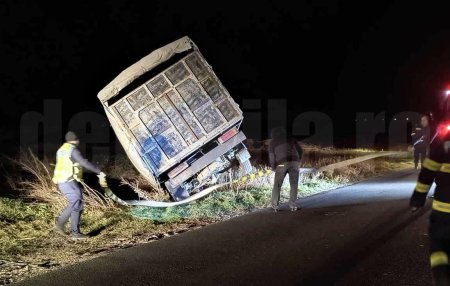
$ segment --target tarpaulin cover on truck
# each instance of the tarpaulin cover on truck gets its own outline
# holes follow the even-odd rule
[[[242,121],[242,112],[227,91],[205,60],[193,42],[186,36],[174,42],[154,51],[121,73],[103,89],[98,93],[98,97],[103,104],[110,123],[130,159],[137,169],[149,180],[155,180],[155,177],[176,165],[187,156],[232,126]],[[183,58],[156,75],[151,77],[144,83],[124,96],[119,93],[134,81],[156,67],[170,59],[175,55],[188,51]]]

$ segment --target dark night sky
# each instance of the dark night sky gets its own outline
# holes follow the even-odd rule
[[[85,2],[15,1],[0,1],[0,85],[3,140],[17,140],[19,120],[24,112],[32,110],[41,111],[44,98],[62,98],[65,121],[78,111],[91,110],[104,113],[95,94],[121,71],[153,50],[186,34],[193,39],[224,84],[239,104],[243,98],[287,98],[289,102],[289,116],[292,117],[304,111],[323,111],[334,119],[337,140],[353,133],[355,114],[360,111],[393,113],[406,110],[427,111],[434,109],[440,93],[450,79],[450,10],[444,4],[414,3],[410,1],[281,1],[194,1],[147,1],[143,4],[116,0],[101,4],[96,1]],[[295,72],[286,72],[293,67]]]

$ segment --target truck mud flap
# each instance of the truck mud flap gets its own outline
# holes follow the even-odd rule
[[[175,201],[180,201],[186,199],[190,196],[189,192],[182,187],[180,186],[173,189],[171,188],[169,189],[168,187],[168,191],[172,197]]]

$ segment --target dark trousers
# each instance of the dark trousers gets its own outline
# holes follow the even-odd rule
[[[272,208],[278,208],[280,197],[281,188],[284,180],[287,174],[289,174],[290,188],[290,194],[289,207],[296,207],[296,203],[298,191],[299,171],[299,161],[292,161],[290,162],[286,162],[279,164],[276,168],[273,188],[272,193]]]
[[[76,181],[67,182],[58,184],[58,188],[64,195],[68,201],[68,204],[59,217],[57,221],[58,227],[63,228],[66,223],[70,217],[71,225],[71,233],[79,233],[79,223],[81,214],[83,210],[84,206],[81,189]]]
[[[426,156],[426,148],[420,147],[415,147],[414,150],[414,163],[416,168],[417,168],[419,160],[420,157],[420,160],[421,164],[423,164],[423,162]]]
[[[433,210],[430,216],[429,234],[430,238],[430,259],[435,285],[441,286],[446,285],[450,285],[450,266],[448,261],[450,253],[450,213],[439,212]]]

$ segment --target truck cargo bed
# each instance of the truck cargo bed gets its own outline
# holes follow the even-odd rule
[[[149,79],[145,78],[149,69],[145,72],[140,71],[138,76],[144,78],[144,83],[125,95],[115,99],[113,103],[109,104],[112,97],[117,95],[125,85],[119,79],[122,74],[104,89],[110,93],[104,91],[99,93],[99,97],[104,104],[110,121],[115,131],[133,163],[141,169],[145,167],[156,177],[167,171],[194,152],[233,126],[240,124],[243,118],[241,111],[226,89],[222,84],[195,45],[188,37],[181,39],[190,46],[183,47],[184,57]],[[115,85],[121,87],[118,91],[110,87]],[[137,76],[133,76],[130,81],[134,80]],[[171,48],[168,44],[164,49]]]

